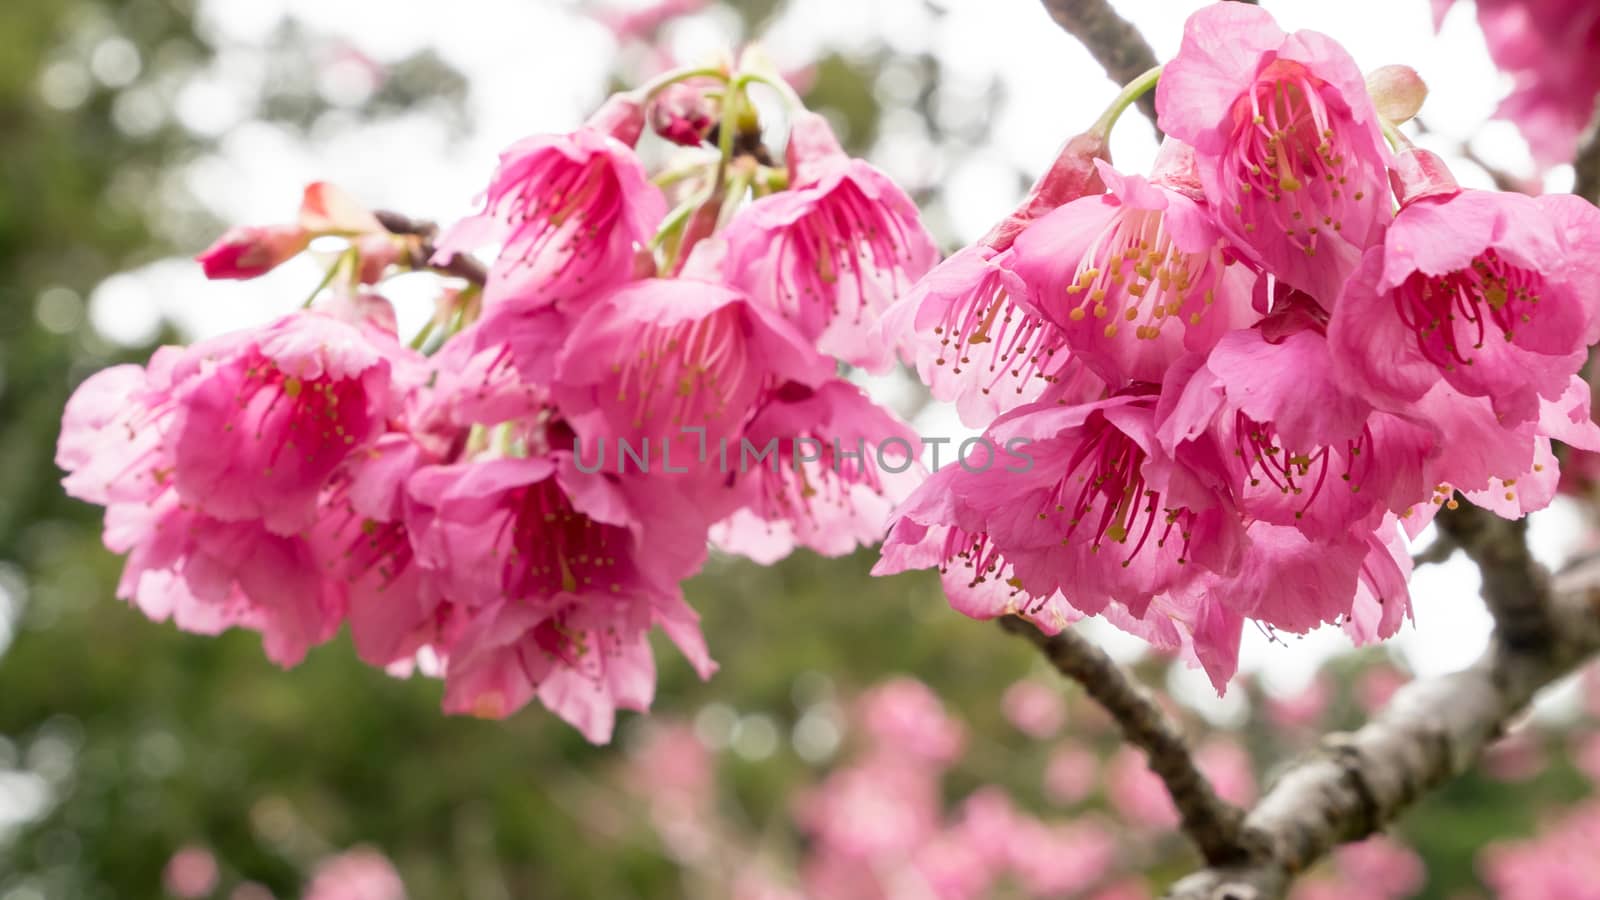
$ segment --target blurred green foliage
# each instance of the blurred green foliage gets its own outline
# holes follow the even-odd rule
[[[203,152],[206,141],[170,119],[132,134],[117,109],[127,93],[204,66],[213,51],[196,31],[191,0],[5,0],[0,15],[0,469],[0,588],[23,613],[0,663],[0,771],[28,772],[49,789],[40,817],[0,836],[0,897],[161,898],[161,868],[184,843],[209,845],[223,863],[223,887],[251,879],[292,898],[319,857],[369,842],[394,858],[415,898],[617,898],[679,896],[683,884],[653,835],[609,786],[626,744],[597,749],[535,706],[505,723],[443,717],[435,680],[393,678],[358,663],[343,637],[287,673],[267,663],[251,633],[199,638],[148,621],[113,598],[118,562],[99,547],[97,511],[62,496],[51,459],[61,407],[72,385],[96,368],[148,351],[114,349],[85,324],[86,297],[113,272],[176,252],[161,222],[160,175]],[[1005,686],[1040,666],[1029,646],[948,612],[931,576],[870,579],[870,555],[827,561],[805,553],[770,569],[718,559],[687,589],[723,669],[706,685],[663,643],[658,712],[690,719],[709,702],[768,716],[785,736],[821,684],[847,696],[889,675],[909,672],[929,683],[986,743],[949,787],[957,796],[988,780],[1037,798],[1043,750],[1007,740],[997,701]],[[1410,819],[1406,834],[1432,863],[1427,897],[1455,896],[1473,883],[1471,854],[1486,839],[1531,831],[1540,807],[1572,800],[1582,789],[1570,769],[1555,765],[1528,784],[1509,787],[1474,776],[1437,795]],[[755,831],[787,817],[792,789],[817,775],[784,741],[764,761],[725,757],[725,791]],[[890,51],[826,57],[817,64],[813,100],[837,113],[857,149],[872,143],[881,113],[872,89]],[[309,36],[288,27],[274,38],[277,77],[260,100],[260,115],[309,129],[325,110],[303,56]],[[458,109],[466,85],[434,56],[400,65],[363,111],[378,116],[434,102],[441,116]],[[120,39],[139,51],[140,74],[113,87],[95,74],[95,51]],[[936,141],[971,147],[983,134],[942,134],[928,108],[940,73],[936,58],[909,59],[925,89],[917,102]],[[1258,720],[1244,737],[1259,761],[1278,760],[1293,749]],[[16,779],[0,781],[0,823],[31,799]],[[773,4],[744,4],[750,22],[765,19]],[[1185,864],[1185,851],[1174,842],[1171,876]]]

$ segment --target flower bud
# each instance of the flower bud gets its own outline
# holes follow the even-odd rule
[[[208,279],[251,279],[266,273],[307,248],[312,234],[297,226],[248,226],[229,229],[210,247],[196,257]]]
[[[648,117],[651,129],[658,135],[676,144],[692,147],[702,144],[719,118],[719,104],[702,89],[687,83],[679,82],[669,86],[654,98],[649,108]]]
[[[1373,71],[1366,76],[1367,87],[1379,115],[1392,124],[1398,125],[1410,120],[1417,115],[1428,94],[1428,88],[1415,70],[1408,66],[1400,65],[1388,65]]]

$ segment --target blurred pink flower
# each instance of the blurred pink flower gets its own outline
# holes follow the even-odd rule
[[[1549,824],[1534,838],[1491,844],[1478,855],[1478,869],[1500,900],[1600,900],[1600,855],[1594,851],[1600,846],[1600,802],[1578,807]]]
[[[1317,725],[1326,711],[1332,699],[1333,689],[1330,680],[1320,672],[1301,691],[1285,697],[1269,696],[1267,702],[1267,712],[1273,723],[1279,727],[1289,729],[1310,729]]]
[[[1538,733],[1531,729],[1524,729],[1508,735],[1489,747],[1482,757],[1482,768],[1489,777],[1505,782],[1521,782],[1529,780],[1539,774],[1547,764],[1546,755]]]
[[[1010,867],[1026,890],[1037,896],[1049,897],[1078,891],[1103,879],[1110,873],[1118,854],[1117,843],[1111,831],[1095,818],[1083,818],[1064,824],[1046,824],[1023,816],[1014,823],[1008,843]]]
[[[1112,808],[1129,823],[1145,829],[1163,831],[1174,829],[1180,820],[1161,779],[1149,769],[1143,752],[1129,746],[1122,746],[1108,762],[1104,783],[1106,794]]]
[[[1368,713],[1376,713],[1386,706],[1396,691],[1406,684],[1411,678],[1386,664],[1380,664],[1367,670],[1360,675],[1356,690],[1356,698],[1362,709]]]
[[[374,849],[357,848],[325,860],[319,864],[313,878],[304,895],[303,900],[406,900],[405,886],[391,862],[381,853]]]
[[[1573,753],[1574,765],[1600,788],[1600,732],[1593,732],[1576,740]]]
[[[660,28],[674,19],[697,12],[707,5],[708,0],[654,0],[643,5],[628,9],[612,8],[595,12],[595,18],[607,27],[619,43],[638,41],[651,41]]]
[[[1095,753],[1079,745],[1064,741],[1052,752],[1044,776],[1044,785],[1047,795],[1058,804],[1070,805],[1082,802],[1096,789],[1100,772],[1100,760]]]
[[[1240,743],[1229,737],[1218,736],[1207,740],[1196,750],[1196,762],[1199,767],[1211,780],[1218,794],[1222,799],[1247,808],[1255,802],[1257,787],[1250,756]]]
[[[180,849],[170,858],[163,871],[163,883],[167,892],[182,900],[192,900],[210,895],[216,888],[219,878],[219,869],[216,858],[209,849],[196,845],[189,845]]]
[[[1422,859],[1414,851],[1392,838],[1380,834],[1359,842],[1338,847],[1333,853],[1336,870],[1352,885],[1362,886],[1371,891],[1375,900],[1398,900],[1412,896],[1422,888],[1426,878],[1426,869]]]
[[[920,766],[907,766],[898,751],[890,749],[832,773],[825,782],[798,798],[796,820],[828,851],[850,858],[903,858],[937,832],[940,815],[939,782],[936,774]]]
[[[965,730],[961,723],[947,714],[937,695],[923,683],[908,677],[899,677],[880,684],[861,696],[857,708],[857,719],[877,750],[902,757],[906,762],[923,762],[941,765],[954,762],[959,756],[965,744]]]
[[[1034,679],[1022,679],[1007,687],[1001,699],[1001,708],[1008,721],[1022,733],[1036,740],[1043,740],[1054,736],[1064,725],[1066,718],[1065,702],[1059,691]]]

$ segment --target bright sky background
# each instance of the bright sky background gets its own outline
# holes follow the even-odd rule
[[[531,132],[569,130],[600,100],[599,87],[617,48],[608,31],[571,4],[530,0],[458,0],[420,15],[401,14],[389,0],[205,0],[202,25],[223,47],[213,77],[185,89],[169,113],[198,129],[223,136],[220,153],[195,163],[181,178],[224,222],[268,223],[292,216],[302,184],[318,179],[338,182],[369,204],[446,222],[470,211],[501,147]],[[978,90],[992,74],[1004,79],[1007,100],[994,117],[987,147],[955,160],[929,144],[905,111],[893,111],[872,160],[906,183],[939,184],[955,238],[967,241],[981,234],[1017,200],[1014,168],[1037,172],[1052,158],[1061,140],[1090,123],[1116,91],[1081,46],[1054,26],[1037,0],[945,0],[948,16],[935,21],[922,0],[805,0],[763,37],[770,53],[784,67],[801,67],[824,50],[863,51],[882,44],[905,53],[934,51],[948,66],[939,116],[974,116]],[[261,44],[287,14],[383,63],[430,46],[470,79],[474,135],[454,141],[436,118],[418,114],[375,127],[337,129],[308,141],[276,127],[238,119],[239,97],[251,95],[266,73]],[[1319,29],[1344,42],[1365,70],[1400,61],[1414,66],[1433,89],[1422,118],[1441,135],[1419,141],[1446,156],[1465,185],[1492,187],[1487,175],[1457,155],[1457,136],[1473,134],[1476,153],[1507,170],[1529,171],[1527,149],[1512,126],[1487,121],[1509,84],[1490,65],[1468,1],[1459,3],[1436,35],[1425,0],[1264,1],[1285,27]],[[320,273],[304,259],[256,282],[207,284],[191,261],[172,259],[110,280],[89,299],[90,320],[109,338],[138,343],[153,334],[160,311],[198,337],[257,322],[298,305]],[[1421,571],[1413,581],[1417,624],[1390,646],[1414,671],[1426,674],[1459,668],[1483,651],[1489,627],[1472,565],[1460,559]],[[1270,684],[1289,691],[1304,685],[1321,659],[1349,645],[1334,629],[1279,646],[1248,628],[1243,668],[1267,670]],[[732,17],[707,12],[672,25],[668,47],[679,60],[694,60],[737,41]],[[1190,0],[1122,3],[1163,59],[1176,52],[1185,16],[1204,4]],[[1559,507],[1534,519],[1535,552],[1553,564],[1569,553],[1583,530],[1575,510]],[[1141,171],[1155,153],[1152,134],[1135,112],[1124,118],[1112,145],[1118,166]],[[1218,702],[1199,672],[1179,673],[1170,686],[1223,721],[1240,713],[1237,698]],[[321,86],[329,99],[361,97],[359,74],[334,69]],[[961,434],[953,416],[936,410],[917,423],[923,434]],[[401,282],[392,293],[411,321],[423,314],[423,296]],[[888,104],[907,90],[902,72],[877,87]],[[1137,652],[1138,642],[1108,633],[1105,640],[1118,654]],[[1547,178],[1550,189],[1566,189],[1571,171],[1555,171]]]

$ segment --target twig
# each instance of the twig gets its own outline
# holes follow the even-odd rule
[[[417,236],[422,239],[412,261],[413,268],[428,268],[441,273],[461,278],[480,287],[485,285],[488,273],[484,266],[475,259],[465,254],[453,254],[445,265],[435,265],[431,261],[436,252],[435,241],[439,229],[435,223],[414,219],[393,211],[379,210],[373,213],[380,223],[392,234]]]
[[[1058,25],[1081,42],[1115,83],[1125,85],[1160,63],[1154,52],[1137,28],[1117,13],[1107,0],[1041,0],[1047,11]],[[1147,92],[1136,103],[1160,136],[1153,92]]]
[[[1532,557],[1526,542],[1526,520],[1507,520],[1461,501],[1458,507],[1441,509],[1436,520],[1441,536],[1451,538],[1478,566],[1483,577],[1482,595],[1496,622],[1498,638],[1513,650],[1540,650],[1550,645],[1555,637],[1549,607],[1549,574]]]
[[[1597,107],[1597,112],[1581,141],[1574,161],[1575,177],[1573,192],[1578,195],[1592,202],[1600,203],[1600,107]]]
[[[1005,631],[1026,637],[1038,647],[1058,671],[1075,681],[1114,718],[1125,740],[1146,751],[1149,767],[1162,779],[1181,817],[1183,831],[1210,865],[1223,865],[1246,858],[1250,854],[1239,842],[1242,811],[1219,798],[1206,776],[1199,769],[1180,730],[1145,688],[1135,682],[1101,650],[1069,629],[1050,637],[1020,618],[1008,616],[999,620]]]
[[[1243,827],[1246,845],[1259,848],[1249,861],[1197,872],[1174,885],[1167,896],[1173,900],[1270,900],[1284,895],[1291,880],[1339,843],[1361,839],[1384,828],[1427,792],[1474,766],[1485,748],[1542,688],[1579,666],[1600,649],[1600,563],[1564,572],[1555,579],[1551,615],[1556,625],[1555,642],[1534,652],[1519,651],[1498,640],[1476,664],[1461,672],[1406,684],[1378,717],[1353,734],[1328,735],[1318,750],[1289,769],[1246,816]]]

